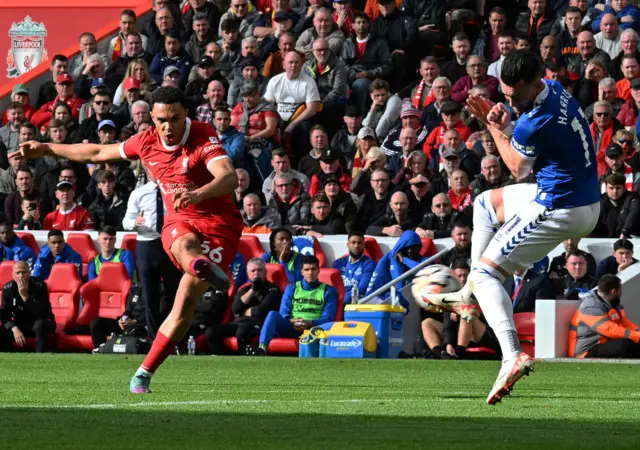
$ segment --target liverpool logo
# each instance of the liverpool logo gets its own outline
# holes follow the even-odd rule
[[[47,31],[43,23],[34,22],[30,16],[26,16],[23,22],[13,23],[9,31],[9,35],[11,39],[11,48],[8,53],[7,59],[8,69],[7,78],[15,78],[28,72],[47,59],[47,53],[44,47],[44,39],[47,35]]]

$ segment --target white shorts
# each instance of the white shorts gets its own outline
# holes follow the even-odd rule
[[[510,274],[522,267],[527,267],[547,256],[550,251],[565,240],[571,238],[580,238],[589,234],[596,226],[599,214],[600,206],[599,202],[590,205],[568,209],[549,209],[534,201],[536,185],[524,184],[505,187],[503,193],[503,202],[506,222],[498,231],[487,247],[482,256],[494,262],[505,272]]]

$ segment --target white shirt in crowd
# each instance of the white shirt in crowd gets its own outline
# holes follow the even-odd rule
[[[275,101],[277,106],[277,110],[282,120],[287,122],[299,107],[305,103],[320,102],[320,97],[316,82],[308,75],[303,70],[297,79],[289,80],[284,72],[275,76],[268,82],[264,98],[270,101]]]

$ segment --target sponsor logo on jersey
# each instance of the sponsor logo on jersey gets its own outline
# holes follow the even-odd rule
[[[533,146],[525,146],[520,144],[514,139],[511,140],[511,145],[517,150],[522,153],[528,156],[534,156],[535,154],[535,147]]]

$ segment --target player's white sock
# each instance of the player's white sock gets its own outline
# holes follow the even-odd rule
[[[508,360],[516,357],[521,351],[520,345],[513,317],[513,310],[511,300],[503,286],[504,277],[495,269],[479,261],[474,267],[470,275],[468,282],[476,298],[489,325],[493,330],[499,342],[503,356],[503,360]]]
[[[472,266],[475,266],[484,252],[497,231],[500,227],[490,196],[491,191],[485,191],[476,197],[473,208],[473,227],[471,253]]]

